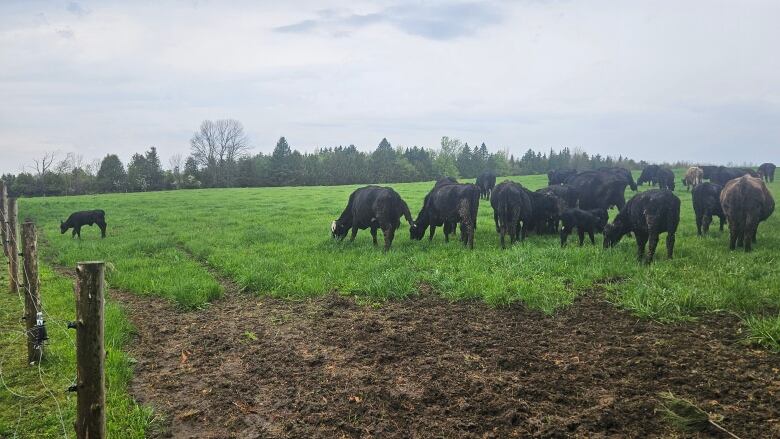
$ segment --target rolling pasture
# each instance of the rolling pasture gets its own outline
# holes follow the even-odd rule
[[[457,237],[445,244],[441,227],[432,241],[411,241],[404,221],[388,254],[372,245],[369,230],[360,231],[354,242],[331,240],[329,223],[341,213],[354,186],[190,190],[20,200],[20,219],[31,217],[39,225],[43,263],[43,301],[51,324],[50,359],[35,371],[8,361],[24,354],[17,332],[0,330],[2,384],[28,398],[1,391],[0,428],[0,436],[27,430],[37,436],[57,436],[72,424],[73,399],[60,392],[73,380],[72,338],[62,324],[73,317],[72,282],[51,268],[72,267],[80,260],[106,260],[111,294],[107,316],[110,432],[118,437],[143,437],[160,418],[128,396],[134,363],[130,341],[134,330],[177,364],[186,362],[182,339],[197,344],[206,338],[195,327],[219,334],[260,365],[267,361],[269,370],[305,369],[289,375],[296,381],[308,376],[325,399],[351,386],[378,395],[385,391],[350,375],[336,388],[317,387],[320,364],[296,357],[320,345],[359,344],[358,352],[393,357],[424,363],[390,367],[403,376],[405,368],[454,375],[447,391],[477,398],[482,389],[517,378],[513,367],[525,368],[529,365],[502,364],[489,378],[482,358],[452,352],[471,352],[469,337],[459,337],[460,323],[483,329],[488,345],[531,352],[549,343],[551,355],[568,355],[600,375],[604,369],[617,378],[627,371],[623,354],[613,358],[597,347],[610,344],[614,331],[631,335],[639,326],[650,339],[649,348],[640,336],[621,339],[627,349],[647,350],[650,358],[637,375],[650,375],[659,362],[680,357],[680,384],[709,379],[728,381],[736,373],[728,365],[742,361],[741,352],[755,352],[753,367],[771,374],[772,351],[780,351],[780,218],[776,213],[758,228],[758,243],[753,252],[728,251],[728,231],[712,226],[708,237],[697,237],[689,192],[679,185],[675,192],[683,202],[673,261],[666,258],[663,234],[653,265],[638,264],[634,239],[626,237],[615,248],[604,250],[598,235],[596,245],[577,246],[575,233],[566,248],[560,248],[558,236],[533,236],[502,251],[488,201],[481,200],[474,251],[465,250]],[[84,227],[81,241],[59,233],[59,221],[75,210],[105,209],[108,226],[107,238],[101,241],[98,227]],[[678,321],[700,321],[708,338],[724,332],[737,335],[734,343],[713,352],[709,344],[698,345],[701,329],[676,334]],[[406,200],[415,218],[433,182],[390,185]],[[10,329],[18,317],[16,297],[0,298],[0,324]],[[284,328],[290,351],[269,353],[271,335],[261,333],[262,327]],[[183,400],[201,381],[185,371],[175,377],[191,383],[178,395],[165,394],[158,399]],[[643,400],[656,389],[650,382],[619,381]],[[380,335],[389,327],[415,338],[399,347]],[[366,397],[346,395],[343,417],[361,424],[353,406]],[[155,382],[155,358],[140,362],[140,382]],[[546,185],[546,176],[510,177],[533,190]],[[558,390],[562,398],[593,393],[586,380],[582,388]],[[383,370],[371,356],[346,360],[366,364],[359,370]],[[222,370],[221,356],[215,356],[204,370]],[[224,411],[244,409],[232,399],[224,400]],[[551,376],[539,377],[540,388],[558,379],[554,369]],[[485,405],[504,403],[497,393],[487,395]],[[748,379],[738,386],[751,385],[763,390],[762,380]],[[366,331],[354,319],[385,327]],[[503,420],[478,416],[474,423],[499,423]],[[365,414],[365,419],[388,417],[383,411]],[[225,375],[230,383],[242,383],[246,377]],[[774,196],[780,195],[780,181],[769,185]],[[358,308],[337,301],[339,296],[357,302]],[[564,419],[543,420],[564,429]],[[212,318],[230,320],[227,325],[213,325]],[[431,298],[430,291],[449,301],[444,304]],[[267,379],[271,388],[279,379],[278,372]],[[751,423],[751,413],[732,415]],[[559,314],[563,324],[541,314]],[[332,400],[333,411],[338,419],[341,407]],[[225,399],[238,391],[226,386]],[[482,377],[477,391],[473,381],[480,372]],[[414,382],[417,371],[401,378]],[[526,392],[521,381],[513,392]],[[245,392],[257,390],[247,380]],[[752,431],[762,431],[763,425],[752,425]],[[474,305],[483,301],[494,310]],[[556,367],[569,360],[553,359]],[[427,419],[422,413],[409,422]],[[652,401],[641,407],[652,412]],[[220,401],[216,391],[208,401]],[[296,430],[301,436],[318,433]],[[711,354],[714,361],[699,363]],[[771,409],[760,417],[775,416]],[[691,373],[687,364],[699,364]]]

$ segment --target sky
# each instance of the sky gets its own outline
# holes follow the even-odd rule
[[[124,160],[155,145],[165,161],[174,154],[188,155],[190,138],[203,120],[230,118],[242,121],[254,152],[270,153],[280,135],[301,152],[351,143],[368,152],[385,136],[393,145],[437,147],[442,136],[456,137],[473,145],[485,142],[491,150],[504,149],[513,154],[566,146],[596,153],[656,161],[684,160],[703,163],[780,162],[780,2],[773,0],[599,1],[533,0],[472,2],[444,1],[132,1],[72,1],[2,0],[0,4],[0,172],[19,172],[47,152],[76,153],[90,161],[115,152]]]

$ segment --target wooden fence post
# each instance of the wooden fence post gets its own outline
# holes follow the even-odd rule
[[[76,437],[80,439],[104,439],[106,435],[105,381],[104,370],[105,355],[104,340],[104,262],[79,262],[76,269],[77,281],[75,292],[76,300],[76,320],[77,398]]]
[[[0,180],[0,237],[2,240],[3,253],[7,258],[9,255],[8,249],[7,226],[7,220],[6,216],[7,208],[7,190],[4,181]]]
[[[9,243],[8,247],[9,269],[9,280],[10,290],[12,294],[18,294],[19,288],[18,274],[19,254],[17,219],[18,219],[18,204],[16,198],[8,198],[8,208],[6,216],[8,220],[7,227],[8,239]]]
[[[39,363],[43,358],[43,337],[38,329],[42,326],[42,310],[39,292],[40,283],[38,269],[37,240],[37,233],[35,224],[30,221],[25,221],[22,226],[23,260],[23,273],[25,296],[25,321],[27,333],[28,359],[28,364]]]

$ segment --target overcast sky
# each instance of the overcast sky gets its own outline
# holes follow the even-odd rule
[[[780,1],[678,1],[528,1],[459,2],[319,1],[147,1],[4,1],[0,2],[0,171],[16,171],[46,151],[77,152],[92,160],[116,152],[123,159],[156,145],[164,160],[174,153],[188,153],[190,137],[203,119],[236,118],[243,123],[255,152],[270,152],[279,136],[285,135],[293,147],[307,152],[317,147],[353,144],[370,151],[386,136],[393,145],[436,147],[444,134],[518,154],[529,148],[580,147],[591,153],[622,154],[641,159],[722,162],[780,161]]]

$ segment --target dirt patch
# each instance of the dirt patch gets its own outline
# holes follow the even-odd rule
[[[449,302],[430,294],[377,307],[358,306],[350,299],[335,295],[305,302],[292,302],[233,294],[199,312],[180,312],[164,301],[115,292],[113,297],[126,305],[139,334],[130,352],[138,361],[132,392],[136,398],[166,416],[166,428],[158,436],[193,437],[291,438],[314,437],[678,437],[655,412],[658,392],[668,390],[699,403],[705,410],[725,416],[722,424],[742,437],[780,437],[780,356],[747,348],[738,342],[738,321],[729,315],[714,315],[694,324],[664,325],[636,318],[606,302],[597,294],[589,294],[552,317],[519,306],[496,310],[475,302]]]

